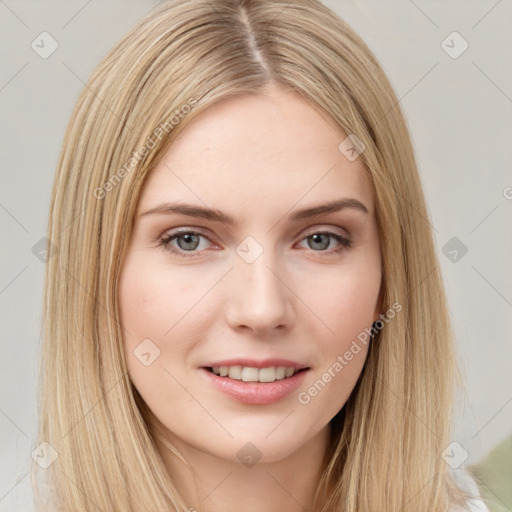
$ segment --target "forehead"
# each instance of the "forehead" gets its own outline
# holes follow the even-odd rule
[[[281,205],[280,211],[299,202],[306,204],[337,199],[341,197],[355,197],[365,204],[371,213],[373,209],[373,194],[364,164],[360,158],[350,161],[338,148],[347,136],[325,112],[311,104],[295,93],[274,88],[265,95],[246,95],[225,100],[206,109],[186,127],[168,149],[147,179],[139,203],[139,212],[153,207],[159,202],[177,200],[198,203],[220,209],[231,208],[235,211],[245,208],[260,212]]]

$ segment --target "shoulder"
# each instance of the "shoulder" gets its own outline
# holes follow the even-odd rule
[[[467,507],[465,510],[455,506],[450,509],[450,512],[489,512],[488,508],[483,501],[478,486],[476,482],[469,472],[463,469],[453,470],[452,474],[454,481],[458,486],[458,487],[467,492],[473,497],[467,501]]]

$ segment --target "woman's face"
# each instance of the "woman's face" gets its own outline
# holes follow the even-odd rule
[[[231,99],[209,108],[182,132],[147,179],[138,206],[134,229],[120,279],[120,309],[125,335],[125,352],[131,380],[171,441],[235,463],[247,455],[269,462],[284,458],[327,431],[328,423],[346,402],[362,370],[368,347],[356,339],[380,316],[378,300],[381,278],[381,259],[372,189],[362,162],[353,151],[347,151],[346,135],[332,121],[295,94],[274,88],[268,96],[252,95]],[[319,206],[344,200],[344,207],[311,215]],[[306,368],[292,377],[282,368]],[[225,375],[215,376],[207,366]],[[183,212],[172,211],[179,204]]]

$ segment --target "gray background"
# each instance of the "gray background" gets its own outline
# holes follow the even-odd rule
[[[512,199],[511,146],[512,134],[512,68],[510,64],[512,4],[509,0],[453,1],[366,1],[324,0],[325,4],[335,10],[361,35],[379,59],[394,86],[408,120],[429,205],[458,344],[460,364],[466,380],[467,398],[461,397],[452,437],[469,454],[465,466],[481,460],[498,442],[512,434],[512,343],[509,329],[512,309],[511,234]],[[0,428],[1,432],[0,511],[27,509],[30,465],[37,425],[36,384],[44,265],[31,250],[45,234],[51,186],[67,122],[80,90],[104,55],[157,2],[149,0],[100,1],[32,1],[0,0],[0,51],[1,167],[0,216],[2,243],[0,272],[1,348]],[[45,30],[58,42],[58,49],[44,60],[30,45]],[[456,30],[470,46],[457,59],[447,53],[460,50],[462,41],[448,35]],[[461,243],[468,249],[461,257]]]

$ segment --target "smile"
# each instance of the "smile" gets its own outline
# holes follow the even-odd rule
[[[234,365],[236,366],[218,366],[206,368],[211,372],[218,376],[236,380],[241,380],[245,382],[273,382],[276,380],[282,380],[291,377],[300,371],[305,370],[292,367],[278,366],[274,366],[262,368],[240,366]]]
[[[310,368],[299,368],[282,366],[257,368],[234,365],[230,366],[201,367],[201,375],[215,388],[236,401],[250,405],[268,405],[279,401],[293,393],[303,382]],[[224,376],[219,375],[222,367],[222,373],[228,373]],[[287,373],[292,375],[286,377]],[[253,380],[243,380],[244,378]],[[212,370],[216,369],[217,373]]]

